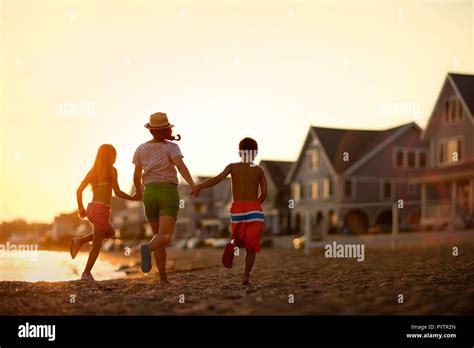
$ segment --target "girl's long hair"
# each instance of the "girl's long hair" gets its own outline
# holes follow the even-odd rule
[[[182,138],[179,134],[175,136],[173,136],[171,128],[166,128],[164,129],[158,129],[160,130],[155,129],[151,129],[150,131],[154,138],[158,141],[166,141],[164,140],[178,141]]]
[[[108,144],[104,144],[99,147],[95,160],[94,164],[89,173],[90,175],[90,182],[93,187],[98,183],[99,177],[110,182],[112,178],[112,170],[113,166],[116,156],[116,149],[112,145]]]

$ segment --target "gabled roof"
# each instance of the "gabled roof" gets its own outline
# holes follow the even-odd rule
[[[292,166],[293,162],[285,161],[261,160],[260,165],[265,167],[266,173],[274,183],[276,187],[281,188],[284,184],[286,178]]]
[[[457,92],[467,108],[469,112],[470,117],[473,118],[474,112],[474,75],[461,74],[449,73],[448,76],[454,84],[456,92]]]
[[[322,155],[328,161],[332,171],[336,174],[341,174],[360,165],[380,151],[384,147],[413,126],[420,130],[417,124],[412,122],[403,125],[383,130],[368,130],[348,129],[328,128],[312,126],[308,135],[318,139],[324,152]],[[308,139],[306,139],[297,161],[293,166],[287,178],[287,182],[290,182],[302,158]],[[349,161],[344,161],[344,152],[349,152]]]
[[[375,148],[383,141],[392,135],[406,125],[404,125],[384,130],[366,130],[344,129],[340,129],[316,127],[311,128],[316,134],[330,161],[335,171],[339,174],[344,172],[352,165],[357,162],[366,154],[371,150]],[[344,151],[349,153],[349,161],[344,161],[343,155]]]
[[[437,99],[434,105],[431,115],[422,135],[422,139],[424,139],[433,122],[434,114],[438,107],[442,96],[447,84],[451,85],[456,93],[459,97],[463,105],[467,110],[467,112],[472,122],[474,123],[474,75],[452,73],[448,73],[442,87]]]

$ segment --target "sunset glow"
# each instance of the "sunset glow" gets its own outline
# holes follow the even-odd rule
[[[310,124],[321,126],[380,129],[412,121],[425,125],[448,71],[473,73],[473,1],[446,2],[396,1],[367,2],[311,1],[281,1],[270,5],[268,1],[220,2],[186,1],[125,1],[113,3],[106,1],[1,1],[2,74],[0,220],[22,219],[50,222],[57,213],[76,209],[75,190],[93,162],[98,146],[103,143],[113,143],[118,153],[116,165],[122,189],[129,191],[132,183],[132,156],[137,146],[151,137],[144,126],[152,112],[165,111],[175,126],[175,132],[182,135],[181,148],[192,175],[215,174],[231,161],[237,161],[237,143],[244,135],[256,138],[260,144],[259,158],[295,160]]]

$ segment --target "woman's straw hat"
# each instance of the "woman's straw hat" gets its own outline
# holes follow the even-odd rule
[[[145,128],[150,129],[162,129],[171,128],[175,126],[171,124],[170,124],[167,117],[166,113],[158,112],[151,115],[150,116],[150,122],[146,124],[145,123]]]

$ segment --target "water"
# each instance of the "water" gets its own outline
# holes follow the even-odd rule
[[[88,253],[79,253],[73,261],[68,252],[46,251],[38,251],[37,255],[28,257],[0,257],[0,281],[26,281],[30,282],[45,281],[51,282],[77,280],[79,279],[83,271],[87,261]],[[92,270],[92,274],[96,280],[117,279],[125,276],[125,272],[121,272],[117,271],[119,266],[111,263],[110,261],[102,259],[100,255]]]

